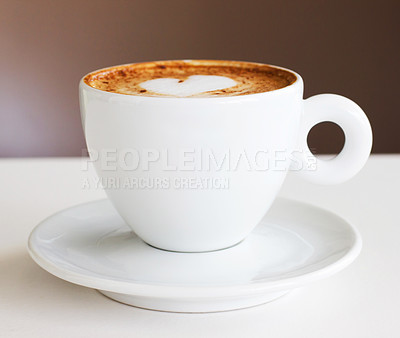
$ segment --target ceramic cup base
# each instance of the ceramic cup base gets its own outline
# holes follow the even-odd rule
[[[32,258],[43,268],[54,275],[70,282],[98,290],[106,296],[119,302],[147,309],[177,312],[210,312],[231,310],[253,306],[271,301],[294,289],[334,274],[350,264],[357,256],[361,248],[361,240],[357,231],[347,222],[334,214],[314,206],[294,201],[278,198],[267,215],[249,236],[239,244],[228,249],[203,253],[183,253],[158,250],[144,243],[127,225],[107,199],[76,206],[57,213],[39,224],[31,234],[28,247]]]

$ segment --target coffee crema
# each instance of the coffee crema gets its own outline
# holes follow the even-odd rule
[[[261,93],[276,90],[290,85],[296,81],[296,75],[288,71],[263,64],[233,61],[195,60],[180,61],[163,61],[140,63],[111,67],[94,72],[85,76],[84,81],[87,85],[100,90],[119,94],[155,97],[213,97],[236,96]]]

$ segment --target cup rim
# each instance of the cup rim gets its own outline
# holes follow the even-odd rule
[[[130,100],[134,99],[147,100],[178,100],[182,102],[182,100],[187,101],[204,101],[208,100],[219,101],[219,102],[228,100],[230,101],[234,100],[253,99],[259,98],[261,96],[272,96],[287,92],[298,86],[302,86],[303,80],[301,76],[296,72],[290,69],[283,67],[265,63],[244,61],[211,59],[172,59],[170,60],[164,60],[148,61],[151,62],[165,62],[182,61],[186,62],[195,61],[203,61],[208,62],[212,61],[223,62],[233,62],[257,65],[268,66],[289,72],[295,76],[295,81],[287,86],[270,91],[257,93],[232,96],[188,97],[158,96],[146,96],[131,94],[126,94],[110,92],[92,87],[84,81],[85,77],[93,73],[115,67],[121,67],[139,64],[147,63],[149,62],[139,62],[129,63],[105,67],[88,72],[80,79],[79,86],[81,88],[92,91],[92,92],[117,98],[124,98]]]

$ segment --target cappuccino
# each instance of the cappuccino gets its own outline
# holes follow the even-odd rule
[[[288,71],[267,65],[247,62],[199,60],[188,60],[186,61],[164,61],[141,63],[118,66],[100,70],[89,74],[84,78],[84,82],[91,87],[108,92],[128,95],[158,97],[213,97],[236,96],[261,93],[276,90],[290,85],[296,81],[296,75]]]

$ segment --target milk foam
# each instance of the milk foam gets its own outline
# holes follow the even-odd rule
[[[155,93],[180,97],[186,97],[210,91],[220,90],[232,87],[237,85],[237,82],[228,77],[211,75],[191,75],[184,81],[172,78],[160,78],[146,81],[139,84],[142,88]]]
[[[112,93],[127,95],[153,97],[197,98],[224,97],[247,95],[272,91],[291,85],[297,79],[295,75],[282,69],[262,64],[231,61],[203,60],[184,61],[180,60],[160,61],[117,66],[99,70],[85,76],[84,83],[96,89]]]

